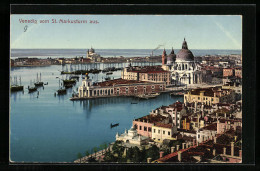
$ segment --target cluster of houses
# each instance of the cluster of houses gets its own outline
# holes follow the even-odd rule
[[[216,88],[193,89],[185,93],[183,102],[178,101],[168,106],[162,106],[153,110],[147,115],[133,120],[131,129],[126,131],[122,134],[116,134],[116,140],[120,140],[124,142],[125,147],[137,146],[139,147],[151,144],[156,144],[159,148],[167,141],[183,140],[182,146],[179,145],[171,147],[171,153],[165,156],[161,150],[160,154],[160,158],[153,161],[147,158],[147,162],[205,162],[222,163],[229,162],[234,163],[242,161],[241,135],[242,127],[242,119],[241,115],[242,103],[241,101],[237,101],[233,98],[234,90],[230,89],[225,89],[220,87]],[[211,98],[208,100],[205,98]]]

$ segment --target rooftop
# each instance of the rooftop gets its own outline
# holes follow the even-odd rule
[[[102,82],[95,83],[92,85],[96,86],[100,86],[103,87],[112,86],[124,84],[134,84],[149,83],[153,83],[151,82],[143,81],[131,80],[127,80],[119,78],[119,79],[110,80]]]
[[[167,118],[161,115],[157,115],[151,114],[149,115],[147,115],[137,119],[135,119],[135,121],[144,122],[142,121],[150,123],[155,123],[163,120]]]

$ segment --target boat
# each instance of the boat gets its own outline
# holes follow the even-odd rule
[[[71,78],[69,79],[77,79],[78,81],[79,77],[80,76],[74,75],[69,77]]]
[[[45,83],[41,82],[41,72],[40,75],[40,79],[38,79],[38,72],[37,74],[37,78],[35,83],[33,84],[37,87],[44,86],[42,85]]]
[[[13,85],[11,87],[11,92],[22,91],[23,91],[24,87],[25,86]]]
[[[57,94],[60,95],[66,94],[67,92],[68,91],[64,88],[59,88],[61,89],[57,90]]]
[[[11,92],[22,91],[23,91],[24,87],[24,86],[21,85],[21,76],[20,79],[20,85],[17,84],[17,77],[14,77],[15,81],[14,85],[13,83],[10,84],[12,84],[11,87]],[[11,77],[11,82],[12,82],[12,78]]]
[[[106,77],[105,80],[108,81],[106,80],[111,80],[111,78],[110,77]]]
[[[120,125],[118,124],[120,123],[113,124],[111,123],[110,127],[112,128]]]
[[[154,98],[160,95],[160,93],[154,93],[150,94],[145,94],[137,95],[136,97],[140,98],[141,99],[147,99]]]
[[[31,93],[37,91],[37,87],[36,86],[32,86],[32,81],[30,81],[30,86],[28,86],[28,92]]]
[[[72,88],[73,86],[73,84],[65,84],[64,87],[67,88]]]
[[[184,94],[184,92],[182,91],[178,92],[173,92],[169,94],[172,96],[183,96]]]
[[[35,87],[29,87],[28,89],[29,93],[31,93],[37,91],[37,88]]]
[[[63,80],[63,84],[65,85],[68,84],[75,84],[76,82],[76,80],[74,79],[65,79],[67,80]]]
[[[106,75],[112,75],[113,73],[114,72],[110,72],[106,73]]]
[[[60,78],[59,81],[59,89],[57,90],[57,94],[60,95],[66,94],[67,92],[66,88],[62,88],[60,85]]]

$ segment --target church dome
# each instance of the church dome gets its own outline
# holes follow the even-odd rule
[[[95,50],[91,47],[90,51],[91,53],[95,53]]]
[[[176,54],[174,52],[173,47],[171,52],[167,57],[167,63],[169,61],[170,62],[174,62],[176,59]]]
[[[176,60],[185,61],[194,61],[194,57],[192,52],[188,49],[187,42],[186,42],[184,37],[184,41],[182,45],[182,48],[177,54]]]

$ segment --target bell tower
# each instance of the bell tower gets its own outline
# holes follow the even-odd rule
[[[167,53],[166,55],[165,47],[162,55],[162,65],[165,65],[166,63]]]

